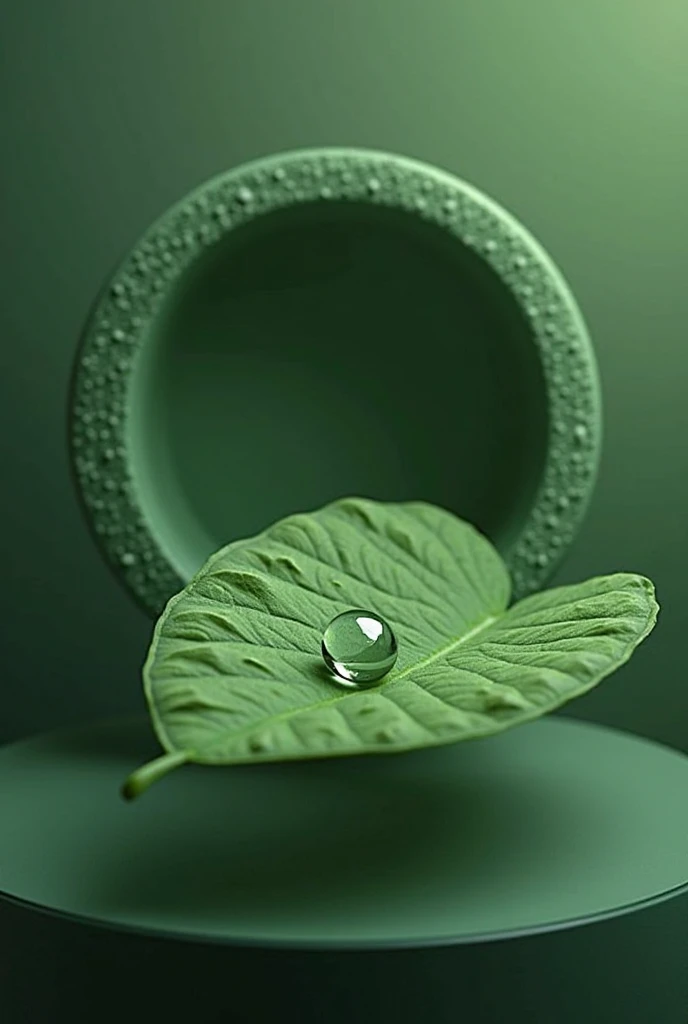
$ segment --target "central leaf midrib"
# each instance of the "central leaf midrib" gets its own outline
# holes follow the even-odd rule
[[[371,692],[374,693],[404,678],[413,672],[423,668],[454,650],[471,639],[498,620],[499,615],[490,615],[464,634],[454,639],[425,658],[410,665],[397,675],[389,677],[377,687],[371,688]],[[289,710],[262,720],[250,726],[240,730],[231,732],[231,738],[237,738],[249,734],[257,729],[268,728],[275,723],[295,716],[303,712],[312,711],[335,704],[352,696],[353,692],[364,693],[364,689],[352,692],[339,694],[331,698],[298,708]],[[223,741],[218,740],[217,743],[207,744],[200,753],[205,753]],[[193,749],[188,753],[197,753]]]

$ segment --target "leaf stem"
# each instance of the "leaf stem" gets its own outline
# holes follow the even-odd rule
[[[176,768],[189,761],[192,754],[192,750],[181,750],[164,754],[144,764],[129,775],[121,787],[121,794],[124,799],[130,801],[134,799],[142,793],[152,784],[157,781]]]

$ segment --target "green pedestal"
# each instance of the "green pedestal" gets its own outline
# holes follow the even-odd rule
[[[0,939],[4,1023],[106,1019],[210,1021],[386,1022],[576,1024],[685,1024],[688,994],[688,757],[646,740],[561,717],[551,717],[491,738],[413,753],[318,762],[222,768],[184,767],[130,806],[119,799],[118,786],[129,770],[158,749],[146,721],[136,720],[99,724],[33,738],[0,750]]]

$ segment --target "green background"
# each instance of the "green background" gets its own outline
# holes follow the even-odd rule
[[[0,303],[2,391],[0,410],[4,588],[0,618],[4,659],[1,741],[51,726],[143,707],[138,676],[152,625],[110,575],[87,533],[69,478],[66,442],[66,393],[74,350],[86,312],[107,273],[153,219],[191,188],[224,168],[275,151],[318,145],[347,145],[399,152],[444,167],[487,192],[513,212],[549,250],[576,293],[596,345],[605,398],[605,442],[599,483],[580,538],[553,583],[624,569],[642,572],[655,579],[663,608],[657,629],[630,664],[564,713],[626,728],[688,750],[688,706],[683,659],[688,493],[686,358],[688,219],[684,190],[688,174],[688,80],[684,66],[688,10],[683,0],[580,0],[572,5],[543,0],[384,0],[98,0],[2,0],[0,7],[0,111],[5,147],[0,169],[0,214],[4,245]],[[448,467],[460,451],[461,439],[446,439]]]

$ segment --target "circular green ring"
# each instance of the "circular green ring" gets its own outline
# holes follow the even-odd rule
[[[511,214],[466,181],[416,160],[382,152],[345,148],[318,148],[281,153],[246,163],[205,182],[165,212],[132,248],[97,298],[76,353],[69,394],[68,429],[71,468],[86,518],[102,554],[128,590],[149,614],[158,616],[168,599],[186,584],[163,549],[141,503],[129,463],[128,423],[131,373],[148,322],[156,315],[167,288],[205,249],[226,233],[257,216],[297,203],[336,200],[365,201],[405,210],[445,229],[486,261],[515,298],[529,322],[542,367],[547,395],[549,424],[545,466],[533,505],[517,541],[503,555],[512,575],[515,599],[540,588],[558,565],[584,518],[598,470],[602,430],[600,387],[595,358],[585,323],[565,279],[540,244]]]

